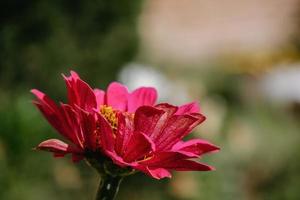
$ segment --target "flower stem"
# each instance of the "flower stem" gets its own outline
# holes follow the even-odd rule
[[[119,176],[113,176],[109,175],[105,174],[107,175],[102,175],[99,185],[96,197],[96,200],[114,200],[119,189],[119,186],[121,182],[123,177]]]

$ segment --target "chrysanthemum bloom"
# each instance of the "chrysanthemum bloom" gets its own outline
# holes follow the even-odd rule
[[[208,171],[214,169],[208,165],[191,160],[199,157],[203,154],[210,152],[219,151],[218,147],[202,139],[183,140],[194,128],[206,119],[200,112],[197,102],[189,103],[179,107],[165,103],[156,104],[157,94],[155,88],[141,87],[130,93],[123,84],[115,82],[111,83],[105,92],[99,89],[93,89],[74,72],[68,77],[64,77],[68,92],[68,103],[58,105],[43,93],[35,89],[31,91],[37,98],[34,103],[53,127],[66,139],[67,143],[57,139],[49,139],[39,144],[37,149],[53,152],[55,157],[62,157],[68,154],[72,154],[73,161],[79,161],[84,158],[104,177],[108,179],[109,184],[116,184],[111,177],[121,177],[137,171],[141,171],[154,178],[159,179],[166,177],[171,177],[170,171]],[[102,193],[109,192],[103,189]]]

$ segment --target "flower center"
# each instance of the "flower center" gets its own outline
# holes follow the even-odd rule
[[[118,120],[117,121],[116,111],[114,111],[112,107],[104,105],[103,104],[100,108],[100,112],[105,119],[109,122],[113,129],[117,128]]]

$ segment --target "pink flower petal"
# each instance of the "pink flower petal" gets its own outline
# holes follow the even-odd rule
[[[83,149],[84,147],[85,139],[81,130],[80,123],[79,119],[80,120],[78,115],[70,105],[66,104],[61,104],[62,111],[62,115],[64,119],[63,124],[64,122],[65,129],[68,133],[68,138],[76,145]]]
[[[158,137],[155,141],[158,150],[164,150],[169,149],[175,144],[179,141],[190,132],[192,128],[190,127],[192,126],[196,123],[198,119],[190,115],[173,115],[166,123],[163,130],[161,132],[160,137]]]
[[[143,106],[138,108],[135,114],[134,121],[135,130],[142,133],[147,134],[151,139],[151,136],[155,129],[159,121],[164,114],[165,112],[162,110],[158,109],[154,107],[148,106]]]
[[[177,112],[178,108],[177,106],[171,105],[167,103],[161,103],[156,105],[155,104],[155,108],[157,108],[164,111],[164,113],[165,111],[167,115],[166,118],[168,118]]]
[[[170,172],[166,169],[162,168],[147,168],[148,174],[154,178],[160,180],[158,179],[167,178],[171,178],[172,176]]]
[[[169,162],[169,163],[164,165],[163,167],[167,169],[179,171],[209,171],[216,170],[213,167],[205,164],[196,162],[191,160],[178,160],[180,161],[173,162]]]
[[[159,104],[154,107],[148,106],[143,106],[138,109],[135,114],[135,130],[143,133],[149,136],[157,146],[157,150],[164,150],[169,149],[175,144],[179,141],[185,136],[197,125],[202,122],[204,117],[200,114],[178,115],[173,115],[177,111],[177,107],[167,104]]]
[[[62,155],[64,156],[65,154],[72,153],[81,154],[82,152],[81,150],[75,147],[70,146],[70,145],[65,143],[60,140],[56,139],[50,139],[45,141],[44,141],[39,144],[37,148],[39,150],[49,151],[52,152],[57,155]]]
[[[46,95],[40,91],[35,89],[32,89],[31,91],[36,97],[37,99],[38,100],[33,102],[52,126],[62,135],[68,138],[68,131],[64,125],[64,119],[62,116],[61,109],[56,105],[54,101],[53,101]]]
[[[187,155],[179,153],[180,152],[174,152],[168,151],[170,152],[154,152],[154,153],[151,158],[152,159],[148,159],[138,162],[142,165],[151,167],[156,168],[164,167],[165,166],[169,163],[172,162],[170,163],[180,160],[187,159],[189,158]]]
[[[127,145],[132,135],[134,127],[133,123],[132,116],[125,113],[121,113],[121,112],[117,114],[118,120],[118,125],[116,133],[116,138],[115,149],[118,155],[123,156],[125,151],[127,147]]]
[[[82,134],[84,141],[84,147],[90,149],[88,150],[92,150],[96,151],[97,149],[97,142],[96,144],[97,139],[96,128],[96,119],[94,113],[89,113],[78,107],[75,108],[77,108],[76,111],[78,114],[79,121]]]
[[[191,125],[189,130],[187,131],[190,132],[197,126],[206,120],[206,117],[203,115],[199,113],[191,113],[188,115],[195,117],[193,118],[197,118],[197,119],[194,124]]]
[[[40,102],[52,112],[52,113],[59,112],[59,109],[53,100],[48,97],[47,95],[40,91],[36,89],[32,89],[31,92],[31,93],[35,95],[39,101]]]
[[[137,165],[132,166],[133,168],[142,172],[151,177],[160,180],[158,179],[167,178],[171,178],[172,175],[171,174],[168,170],[160,167],[150,167],[142,165],[137,164]]]
[[[82,108],[86,110],[91,111],[98,106],[97,105],[97,104],[95,95],[92,89],[87,83],[80,79],[80,78],[76,72],[72,71],[71,70],[71,74],[69,77],[63,76],[65,80],[68,92],[68,99],[70,104],[73,105],[77,105]]]
[[[110,125],[104,117],[102,117],[102,115],[97,113],[99,124],[100,138],[99,136],[101,147],[104,151],[114,151],[114,145],[115,141],[114,139],[112,127]]]
[[[135,132],[128,143],[128,144],[125,150],[125,153],[123,157],[126,162],[128,162],[137,161],[137,160],[142,158],[150,152],[155,150],[155,145],[148,136],[142,133],[136,132]]]
[[[163,111],[164,111],[164,113],[160,118],[157,123],[154,130],[153,131],[150,135],[150,136],[155,143],[157,142],[157,141],[161,136],[162,130],[168,125],[167,122],[173,114],[177,111],[178,107],[176,106],[171,105],[166,103],[162,103],[155,106],[155,108],[157,108]]]
[[[176,112],[177,108],[178,107],[174,106],[164,103],[166,104],[159,104],[154,107],[150,106],[143,106],[138,109],[135,114],[135,130],[145,133],[147,135],[155,142],[156,138],[160,136],[161,134],[161,130],[165,127],[166,123],[167,120]]]
[[[140,162],[141,165],[148,166],[148,168],[163,168],[168,170],[187,171],[205,171],[214,170],[214,168],[210,166],[204,164],[189,160],[187,160],[188,156],[185,155],[177,152],[157,152],[151,159]]]
[[[63,105],[59,108],[51,99],[41,92],[37,90],[33,90],[31,91],[34,95],[35,94],[38,99],[38,101],[33,103],[39,108],[39,109],[48,121],[57,131],[76,145],[81,148],[83,148],[83,139],[82,134],[80,130],[79,124],[77,120],[76,115],[73,110],[69,105]]]
[[[94,89],[94,93],[96,98],[97,105],[97,109],[99,110],[101,105],[105,104],[105,92],[102,90],[98,89]]]
[[[110,106],[111,106],[115,109],[122,111],[126,111],[127,110],[128,92],[127,88],[123,85],[119,83],[115,82],[112,82],[108,87],[106,95],[106,103]]]
[[[184,153],[192,157],[197,157],[203,154],[210,152],[215,152],[219,150],[220,148],[212,144],[207,141],[200,139],[193,139],[186,141],[187,142],[181,141],[179,142],[173,146],[172,151],[177,151],[181,153]]]
[[[198,103],[199,102],[190,102],[192,103],[185,104],[179,107],[179,108],[176,113],[177,114],[179,115],[193,113],[199,113],[200,111],[200,107]]]
[[[135,167],[137,164],[135,162],[131,163],[125,162],[123,158],[118,155],[117,154],[117,153],[113,151],[111,152],[112,151],[107,151],[105,152],[107,156],[111,158],[114,163],[122,167],[129,167],[127,166]]]
[[[150,106],[154,105],[157,99],[157,93],[155,89],[156,88],[148,87],[142,87],[135,90],[130,94],[129,93],[128,102],[128,112],[135,112],[138,107],[146,105],[150,105]]]

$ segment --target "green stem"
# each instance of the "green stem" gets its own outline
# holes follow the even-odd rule
[[[96,200],[114,200],[119,189],[119,186],[122,180],[122,177],[120,176],[115,176],[115,177],[108,175],[103,175],[101,178],[98,189],[96,197]]]

